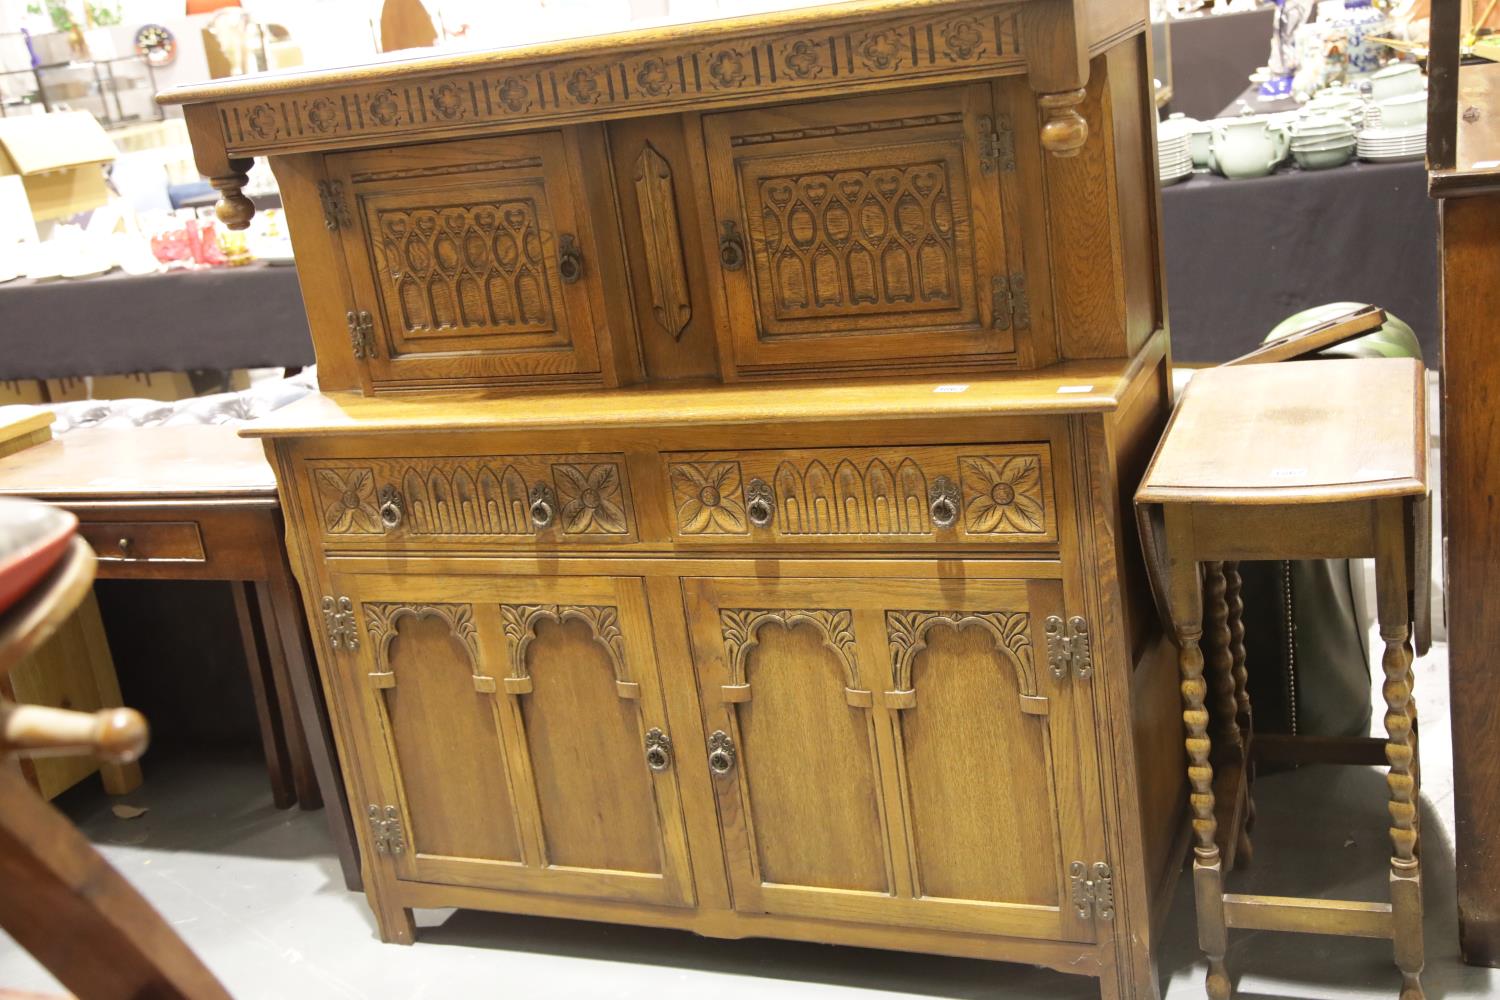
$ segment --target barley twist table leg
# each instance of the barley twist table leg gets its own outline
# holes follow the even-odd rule
[[[1227,609],[1231,671],[1236,707],[1235,719],[1238,726],[1241,746],[1247,748],[1252,744],[1253,732],[1251,705],[1249,696],[1243,616],[1242,582],[1237,562],[1227,561],[1222,564]],[[1245,867],[1253,861],[1253,847],[1249,834],[1255,815],[1253,791],[1254,761],[1247,759],[1245,763],[1244,816],[1241,828],[1237,832],[1236,867]]]
[[[1392,848],[1390,883],[1395,961],[1403,976],[1401,1000],[1424,1000],[1420,979],[1424,963],[1421,879],[1416,816],[1418,807],[1412,701],[1412,655],[1405,564],[1407,555],[1401,502],[1385,501],[1377,515],[1376,562],[1377,600],[1383,651],[1386,746]]]
[[[1212,745],[1208,732],[1209,715],[1205,705],[1207,687],[1204,677],[1204,658],[1199,642],[1201,632],[1178,627],[1178,638],[1186,748],[1189,760],[1190,800],[1195,838],[1194,882],[1200,945],[1209,964],[1206,987],[1210,1000],[1227,1000],[1233,993],[1225,962],[1227,934],[1223,913],[1221,860],[1216,840],[1217,830],[1212,766],[1210,760]]]
[[[1226,599],[1226,581],[1222,562],[1205,562],[1204,566],[1204,601],[1206,620],[1204,643],[1207,682],[1212,700],[1211,724],[1216,747],[1224,760],[1237,759],[1243,747],[1237,718],[1239,711],[1237,700],[1231,648],[1232,634],[1229,622],[1229,606]]]

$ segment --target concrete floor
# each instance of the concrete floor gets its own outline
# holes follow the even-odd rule
[[[381,945],[362,897],[344,891],[321,813],[274,810],[258,759],[171,756],[165,753],[145,758],[146,784],[127,800],[151,810],[138,820],[118,820],[94,781],[67,794],[59,804],[171,922],[238,998],[381,998],[464,998],[509,995],[535,1000],[649,997],[653,1000],[737,1000],[741,998],[932,997],[1079,998],[1096,996],[1094,981],[1028,967],[771,941],[713,941],[684,933],[469,912],[419,911],[420,942],[411,948]],[[1256,866],[1229,879],[1233,890],[1384,900],[1388,853],[1383,772],[1374,768],[1318,768],[1263,777],[1257,785]],[[1452,840],[1452,794],[1445,651],[1440,647],[1418,664],[1417,692],[1422,716],[1423,804],[1428,997],[1454,999],[1500,995],[1500,971],[1463,967],[1457,957]],[[1244,998],[1395,997],[1398,981],[1386,942],[1233,931],[1229,959]],[[1159,956],[1166,1000],[1203,997],[1203,965],[1197,958],[1189,878],[1181,880]],[[0,933],[0,987],[58,991],[56,981]]]

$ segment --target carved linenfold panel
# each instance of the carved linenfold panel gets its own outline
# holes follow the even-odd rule
[[[652,303],[652,316],[661,327],[675,339],[680,339],[691,316],[691,304],[670,165],[650,144],[646,143],[637,161],[634,179],[646,252],[647,273]]]
[[[382,530],[377,503],[373,472],[369,467],[325,467],[318,469],[313,477],[325,532],[332,534],[379,534]]]
[[[361,468],[318,466],[312,471],[327,534],[367,534],[383,532],[377,504],[378,487],[394,487],[401,501],[400,533],[408,537],[443,536],[533,536],[539,531],[531,515],[530,489],[537,484],[548,485],[558,498],[557,525],[564,536],[626,539],[633,535],[633,521],[624,477],[623,455],[583,455],[490,456],[467,459],[375,459]]]
[[[594,638],[608,653],[617,681],[630,683],[617,607],[607,606],[543,604],[533,605],[518,605],[502,604],[500,608],[504,632],[509,644],[511,677],[525,678],[530,676],[526,657],[528,648],[535,638],[538,624],[545,621],[557,624],[575,620],[585,622],[591,630]]]
[[[746,534],[747,528],[740,464],[735,461],[696,463],[669,463],[668,468],[679,531],[684,534]]]
[[[573,121],[608,110],[645,110],[736,99],[755,93],[789,96],[875,82],[928,80],[1022,66],[1018,21],[1021,4],[1003,3],[970,12],[910,14],[876,21],[823,23],[798,29],[750,31],[705,42],[662,40],[607,59],[583,57],[360,85],[356,83],[309,92],[223,102],[218,108],[225,142],[232,153],[317,144],[345,136],[410,135],[494,122],[538,124]]]
[[[1014,455],[1010,456],[962,456],[959,461],[967,531],[972,534],[1041,534],[1046,532],[1046,503],[1043,490],[1041,461],[1038,455]]]
[[[748,657],[759,641],[759,632],[764,625],[773,624],[789,630],[802,625],[810,625],[819,632],[826,647],[838,655],[846,671],[849,687],[858,687],[857,655],[852,613],[848,610],[800,609],[723,609],[720,613],[721,627],[732,685],[747,684],[746,671]]]
[[[899,306],[903,312],[950,311],[959,305],[959,255],[951,180],[946,162],[936,161],[846,170],[831,174],[786,175],[760,178],[750,208],[758,218],[751,229],[773,315],[780,319],[881,314]]]
[[[1037,695],[1037,689],[1030,635],[1030,615],[1026,612],[888,611],[886,615],[887,635],[891,658],[893,682],[897,690],[906,691],[912,688],[912,669],[917,655],[927,647],[928,633],[935,626],[943,625],[962,630],[972,626],[983,628],[994,638],[997,648],[1004,651],[1017,670],[1017,677],[1022,695]]]
[[[921,467],[910,459],[902,459],[893,470],[885,460],[876,457],[860,468],[847,458],[838,462],[831,471],[820,459],[802,467],[785,460],[777,466],[773,482],[778,532],[784,535],[924,535],[932,532],[927,497],[927,479]]]
[[[455,637],[462,642],[469,656],[471,665],[477,669],[479,661],[478,637],[474,622],[472,605],[459,603],[434,603],[430,604],[366,602],[364,606],[367,630],[374,645],[376,665],[388,673],[391,669],[388,658],[389,647],[399,632],[400,622],[406,618],[436,617],[444,621]]]
[[[377,251],[379,285],[390,316],[406,334],[477,330],[514,334],[548,333],[555,329],[553,294],[544,260],[543,234],[535,201],[516,197],[487,204],[375,209],[372,213],[372,235]]]

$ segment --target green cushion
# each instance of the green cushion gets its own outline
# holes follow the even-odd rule
[[[1420,343],[1408,324],[1387,312],[1387,321],[1381,328],[1365,335],[1319,352],[1318,357],[1339,358],[1400,357],[1423,359]],[[1332,319],[1358,308],[1364,307],[1364,303],[1338,302],[1313,307],[1299,312],[1282,321],[1266,335],[1265,341],[1277,339],[1299,329]]]

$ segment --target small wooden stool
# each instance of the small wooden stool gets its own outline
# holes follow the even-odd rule
[[[1402,979],[1401,1000],[1423,998],[1422,894],[1417,844],[1419,783],[1412,678],[1411,626],[1416,511],[1427,495],[1424,369],[1411,358],[1314,361],[1213,369],[1198,372],[1179,403],[1136,497],[1152,584],[1179,649],[1195,849],[1194,882],[1200,945],[1208,959],[1207,993],[1216,1000],[1233,996],[1225,958],[1229,927],[1392,939]],[[1225,894],[1221,868],[1247,849],[1253,736],[1236,561],[1374,557],[1385,684],[1391,858],[1389,903]],[[1314,740],[1300,759],[1344,763],[1365,762],[1349,741]],[[1203,618],[1205,594],[1209,612],[1206,638]]]

